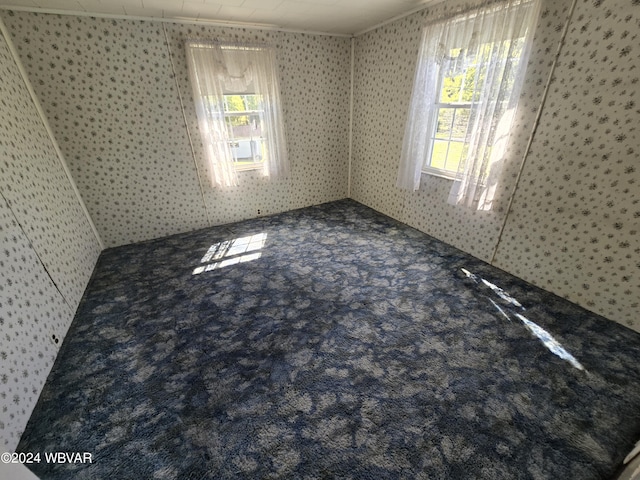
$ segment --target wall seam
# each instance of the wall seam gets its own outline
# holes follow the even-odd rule
[[[6,204],[14,220],[24,235],[28,243],[30,249],[32,250],[38,261],[41,264],[49,279],[65,304],[69,309],[70,314],[73,317],[75,310],[71,305],[68,299],[62,292],[59,286],[51,274],[46,264],[42,259],[35,246],[32,242],[27,232],[18,218],[15,213],[11,202],[10,202],[0,190],[0,197]]]
[[[198,164],[192,137],[190,131],[187,118],[182,94],[180,88],[171,50],[169,39],[165,24],[164,22],[162,25],[170,63],[176,87],[182,115],[189,144],[196,172],[206,218],[209,226],[213,225],[208,208],[202,183],[202,176]]]
[[[514,201],[520,182],[525,165],[539,125],[542,114],[558,61],[565,42],[577,2],[577,0],[573,0],[558,45],[547,81],[544,89],[539,107],[531,131],[516,178],[516,180],[508,201],[506,211],[494,249],[489,263],[493,266],[510,216]]]
[[[20,59],[9,32],[2,18],[0,16],[0,31],[4,38],[10,51],[14,61],[20,73],[22,80],[26,87],[33,103],[44,126],[54,149],[57,157],[69,181],[77,199],[99,245],[101,250],[104,250],[105,246],[91,217],[85,203],[82,198],[64,157],[55,137],[51,127],[34,90],[29,80],[25,69]]]
[[[354,91],[355,69],[355,37],[351,37],[350,44],[350,89],[349,112],[348,150],[348,181],[347,194],[348,198],[352,198],[352,171],[353,149],[353,125],[354,103]]]

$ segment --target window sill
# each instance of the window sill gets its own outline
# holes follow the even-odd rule
[[[422,170],[422,174],[426,174],[454,181],[456,178],[456,173],[454,172],[436,168],[432,167],[424,167]]]
[[[239,165],[235,165],[235,170],[239,172],[246,171],[259,170],[263,168],[263,163],[251,163],[253,164]]]

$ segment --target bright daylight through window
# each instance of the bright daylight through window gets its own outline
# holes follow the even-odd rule
[[[212,186],[227,187],[239,185],[238,171],[256,169],[265,177],[270,179],[287,178],[289,167],[279,89],[275,49],[267,45],[233,44],[202,40],[190,40],[185,44],[200,134],[205,157],[210,168]]]
[[[224,114],[231,151],[237,169],[260,168],[265,157],[263,117],[262,96],[254,94],[225,94],[224,99]]]
[[[466,54],[460,47],[444,52],[434,101],[432,129],[429,138],[431,151],[426,159],[424,171],[454,178],[468,151],[470,138],[473,133],[473,123],[472,115],[478,115],[479,102],[492,100],[483,89],[488,71],[497,69],[502,72],[501,89],[493,110],[492,120],[488,126],[490,136],[495,137],[498,126],[498,120],[505,114],[514,85],[514,68],[505,68],[508,60],[516,66],[522,52],[523,38],[517,38],[513,40],[501,40],[501,46],[492,41],[481,45],[474,56],[461,62],[459,57]],[[490,143],[485,154],[490,157],[492,148]]]
[[[260,233],[218,242],[212,245],[200,261],[202,265],[194,269],[193,275],[197,275],[206,272],[239,264],[256,260],[260,258],[267,239],[267,233]]]
[[[526,67],[540,8],[540,0],[499,0],[480,7],[431,21],[424,27],[403,143],[397,186],[417,191],[423,172],[454,179],[447,202],[480,210],[490,210],[500,179],[521,88],[524,82]]]

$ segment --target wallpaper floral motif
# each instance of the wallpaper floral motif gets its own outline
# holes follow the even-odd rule
[[[96,263],[100,248],[31,99],[3,36],[0,36],[0,102],[2,113],[0,124],[0,336],[0,445],[3,451],[15,448],[56,356],[57,348],[63,340]]]
[[[347,196],[350,39],[340,37],[128,20],[1,12],[89,210],[107,246],[114,246],[338,199]],[[637,314],[640,295],[639,102],[640,71],[639,0],[578,0],[568,31],[511,209],[506,210],[569,11],[570,0],[545,1],[537,31],[504,179],[509,187],[503,191],[493,212],[477,213],[446,205],[450,181],[426,175],[419,192],[402,192],[394,186],[422,23],[429,18],[462,4],[447,1],[357,37],[355,41],[355,94],[352,198],[488,261],[497,247],[496,266],[639,331]],[[0,98],[3,114],[0,124],[0,238],[3,250],[0,259],[0,329],[2,333],[0,385],[0,440],[7,449],[15,445],[56,353],[54,337],[62,341],[100,251],[4,41],[0,37]],[[253,172],[242,173],[242,188],[222,192],[209,187],[181,45],[187,35],[272,42],[277,48],[292,174],[289,180],[267,184]]]
[[[344,198],[347,193],[347,143],[350,53],[348,39],[337,37],[185,24],[168,24],[166,28],[178,83],[183,100],[201,177],[207,209],[213,224],[220,224]],[[235,41],[268,43],[276,47],[287,142],[292,171],[289,181],[266,182],[257,172],[240,172],[241,183],[239,188],[226,191],[210,187],[210,174],[200,142],[195,107],[187,71],[184,43],[189,36],[204,38],[231,39]]]
[[[347,144],[350,52],[348,38],[207,26],[10,12],[5,14],[6,23],[69,164],[93,219],[107,246],[120,245],[315,204],[343,198],[347,195]],[[276,45],[281,77],[281,87],[292,172],[290,180],[268,183],[254,172],[241,172],[241,187],[228,190],[215,189],[211,186],[200,140],[185,60],[184,41],[187,35],[251,41],[265,41]]]
[[[68,303],[75,309],[83,293],[98,255],[100,248],[38,114],[3,38],[1,57],[0,93],[2,97],[2,118],[0,122],[0,190],[14,212],[42,261],[50,272],[56,284]]]
[[[0,351],[0,450],[5,451],[13,450],[17,445],[23,430],[31,414],[57,354],[57,346],[64,336],[57,332],[65,332],[71,322],[74,312],[66,305],[40,263],[26,236],[19,226],[7,204],[0,197],[0,242],[3,248],[3,255],[0,261],[0,330],[3,334]],[[53,334],[59,341],[57,345],[53,340]]]
[[[14,30],[14,42],[93,220],[106,245],[123,244],[206,226],[207,222],[179,101],[161,25],[139,22],[22,13],[5,17],[7,27]]]
[[[640,226],[638,202],[638,165],[640,110],[638,106],[638,32],[640,4],[633,0],[578,1],[541,118],[511,210],[507,211],[509,197],[512,193],[570,9],[571,1],[544,1],[517,113],[517,124],[508,153],[502,191],[492,212],[473,212],[446,204],[451,181],[425,174],[419,192],[404,192],[394,187],[422,24],[428,19],[467,4],[445,2],[387,25],[356,38],[353,198],[489,262],[498,248],[494,265],[629,327],[640,330],[637,314],[640,295],[638,230]],[[506,219],[506,230],[499,236]]]
[[[498,192],[495,208],[489,212],[479,212],[446,204],[452,181],[435,176],[423,175],[419,192],[409,192],[398,189],[395,185],[415,67],[424,23],[431,18],[445,15],[462,8],[470,8],[472,4],[461,2],[445,2],[368,33],[356,39],[355,101],[354,183],[352,191],[353,198],[485,260],[490,260],[506,214],[506,206],[528,139],[565,21],[570,1],[546,2],[537,28],[524,86],[521,94],[512,142],[506,154],[507,161],[502,183],[510,186]]]
[[[578,1],[549,91],[549,95],[525,167],[497,256],[496,265],[548,290],[558,293],[588,308],[640,331],[640,278],[640,2],[632,0],[607,0],[603,1]]]

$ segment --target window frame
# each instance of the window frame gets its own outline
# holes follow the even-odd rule
[[[258,170],[264,168],[265,163],[268,159],[264,152],[264,144],[268,139],[262,134],[255,140],[252,136],[249,139],[253,162],[239,162],[239,158],[234,153],[234,144],[242,141],[246,141],[246,138],[236,138],[233,133],[233,127],[226,121],[232,117],[236,117],[258,115],[260,126],[259,128],[261,132],[265,130],[264,108],[256,110],[252,110],[232,111],[227,109],[228,103],[227,98],[233,96],[238,96],[243,97],[243,104],[246,109],[247,103],[246,97],[249,96],[259,97],[258,102],[261,107],[264,101],[261,94],[253,92],[244,92],[224,93],[223,104],[223,115],[227,129],[227,142],[232,153],[233,159],[233,164],[236,171],[243,171]],[[255,161],[252,144],[256,141],[259,142],[263,151],[258,161]]]
[[[287,179],[291,172],[288,154],[280,87],[276,49],[273,45],[262,43],[231,42],[205,39],[186,38],[185,47],[189,77],[192,89],[195,111],[205,159],[212,187],[228,188],[239,186],[238,169],[256,169],[266,181]],[[264,161],[238,166],[229,144],[229,123],[225,118],[224,94],[258,94],[261,101],[262,116],[260,136],[264,139],[260,147]],[[252,100],[243,110],[253,110],[255,106]],[[247,133],[240,131],[240,136]],[[246,155],[246,148],[241,154]]]
[[[432,104],[433,108],[431,124],[431,131],[426,133],[429,143],[429,152],[425,159],[424,164],[421,170],[422,173],[451,180],[456,180],[458,170],[455,171],[432,166],[433,161],[434,149],[436,140],[443,140],[437,138],[439,113],[442,108],[451,108],[455,110],[465,108],[472,110],[482,103],[482,90],[479,90],[478,100],[467,102],[441,102],[444,85],[444,81],[447,76],[445,70],[441,64],[438,70],[437,87],[435,90],[435,98]],[[455,113],[449,131],[449,137],[447,140],[447,151],[448,153],[452,140],[452,135]],[[465,75],[469,68],[473,67],[480,68],[487,63],[480,62],[467,66],[461,74]],[[465,140],[469,134],[469,124],[467,124],[465,135]],[[461,87],[459,88],[464,89],[465,83],[465,77],[463,76]],[[453,142],[465,144],[466,140],[461,141],[453,140]],[[506,58],[497,60],[505,63],[508,61]],[[502,41],[515,41],[513,39]]]
[[[456,110],[464,108],[471,109],[476,102],[443,102],[439,101],[442,97],[445,75],[441,66],[438,73],[438,82],[435,91],[435,98],[431,124],[432,125],[431,132],[426,133],[429,141],[429,154],[425,157],[425,162],[422,168],[422,172],[428,174],[451,180],[455,180],[457,174],[457,170],[455,171],[432,166],[436,140],[443,140],[437,138],[438,126],[438,119],[440,114],[440,110],[444,108],[452,108],[454,111],[451,124],[454,122]],[[445,157],[445,167],[452,138],[453,127],[448,130],[447,149],[447,154]],[[465,134],[465,137],[468,133],[468,124]],[[453,140],[457,143],[465,143],[462,141],[457,141]],[[460,88],[464,88],[463,84]]]

